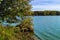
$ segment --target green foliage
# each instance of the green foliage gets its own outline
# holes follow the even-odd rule
[[[32,18],[30,17],[28,17],[24,19],[21,23],[22,24],[15,26],[18,27],[22,30],[19,31],[25,32],[29,32],[34,33],[33,27]]]
[[[6,27],[0,26],[0,40],[32,40],[33,39],[32,36],[31,32],[23,32],[19,31],[22,30],[18,27]],[[26,34],[27,34],[27,35],[26,36]]]
[[[12,28],[9,28],[9,29],[5,27],[0,26],[0,40],[9,40],[13,34],[13,32]]]
[[[20,16],[21,18],[25,16],[31,15],[32,14],[31,11],[31,5],[29,4],[30,0],[0,0],[1,1],[0,8],[0,18],[3,18],[0,20],[7,21],[9,18],[9,21],[13,21],[12,20],[16,21],[16,19],[17,21],[16,16]]]
[[[4,1],[2,0],[0,0],[0,3],[1,5],[1,1]]]
[[[34,11],[33,15],[36,16],[34,15],[38,16],[42,15],[40,16],[46,16],[53,15],[51,16],[56,15],[60,15],[60,11],[52,11],[46,10],[48,11]]]
[[[16,16],[19,16],[22,19],[21,24],[19,24],[20,26],[19,27],[9,27],[9,26],[7,27],[0,26],[0,31],[1,33],[0,33],[0,40],[33,40],[32,35],[34,34],[32,32],[33,32],[33,28],[31,27],[32,26],[32,22],[31,21],[32,21],[31,18],[29,17],[32,13],[31,13],[31,5],[29,4],[30,0],[3,0],[2,1],[0,0],[1,3],[0,5],[0,18],[1,20],[6,21],[10,23],[10,22],[13,23],[13,21],[16,22],[17,19],[16,19]],[[21,31],[22,29],[24,32]],[[20,28],[21,26],[22,28]],[[29,29],[27,30],[27,29]],[[22,25],[22,26],[21,25]],[[26,30],[26,31],[25,31]]]

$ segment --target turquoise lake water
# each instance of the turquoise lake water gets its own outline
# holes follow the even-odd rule
[[[34,16],[33,19],[34,27],[34,31],[37,36],[38,34],[38,38],[39,37],[43,40],[60,40],[60,16]]]

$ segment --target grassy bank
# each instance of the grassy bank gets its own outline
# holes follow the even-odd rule
[[[33,32],[27,32],[29,31],[25,32],[22,32],[20,28],[18,27],[6,27],[0,26],[0,40],[34,40],[32,36],[33,36]]]

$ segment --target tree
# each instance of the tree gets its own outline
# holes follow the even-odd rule
[[[21,22],[21,25],[23,25],[25,27],[27,25],[27,28],[28,26],[31,27],[32,25],[31,21],[32,20],[30,16],[32,13],[31,13],[31,5],[29,3],[31,0],[0,0],[0,20],[7,21],[8,23],[14,23],[17,22],[19,20],[16,18],[16,16],[20,17],[21,21],[20,22]],[[28,19],[28,20],[27,19]],[[27,20],[27,21],[26,21]],[[25,23],[25,24],[24,23]],[[19,24],[20,25],[20,24]],[[24,25],[23,24],[24,24]]]
[[[32,0],[0,0],[1,4],[0,2],[0,20],[7,21],[9,23],[14,23],[18,21],[18,18],[17,20],[16,16],[20,17],[21,21],[20,20],[21,24],[22,26],[23,24],[22,28],[24,26],[25,27],[28,29],[27,27],[31,27],[32,25],[31,19],[32,20],[30,16],[32,14],[31,11],[31,5],[28,3]],[[20,23],[19,26],[20,28]],[[27,25],[28,26],[26,26],[26,25]],[[33,30],[32,29],[32,31],[33,31]]]
[[[25,20],[25,16],[31,15],[31,5],[28,3],[32,0],[0,0],[0,19],[4,21],[11,22],[16,22],[17,21],[16,16],[22,17],[21,18],[22,20],[24,18]]]
[[[32,35],[33,35],[33,30],[31,25],[32,25],[32,20],[31,20],[31,17],[28,16],[31,15],[31,11],[30,8],[31,8],[31,5],[29,4],[30,0],[0,0],[0,20],[7,21],[8,23],[13,23],[13,22],[16,22],[18,19],[15,17],[18,16],[21,19],[21,24],[20,23],[18,27],[13,27],[10,29],[9,27],[1,27],[0,29],[2,29],[2,30],[0,30],[0,31],[2,31],[1,33],[3,34],[1,34],[2,36],[0,36],[1,37],[3,38],[1,40],[33,40]],[[21,25],[23,25],[21,26]],[[9,33],[11,33],[9,34]],[[22,27],[22,28],[21,27]],[[21,28],[21,29],[20,28]],[[7,31],[7,32],[6,32]],[[27,35],[26,34],[27,34]]]

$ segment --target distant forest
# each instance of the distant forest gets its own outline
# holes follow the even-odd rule
[[[60,11],[33,11],[33,14],[31,15],[36,16],[49,16],[50,15],[51,16],[60,15]]]

